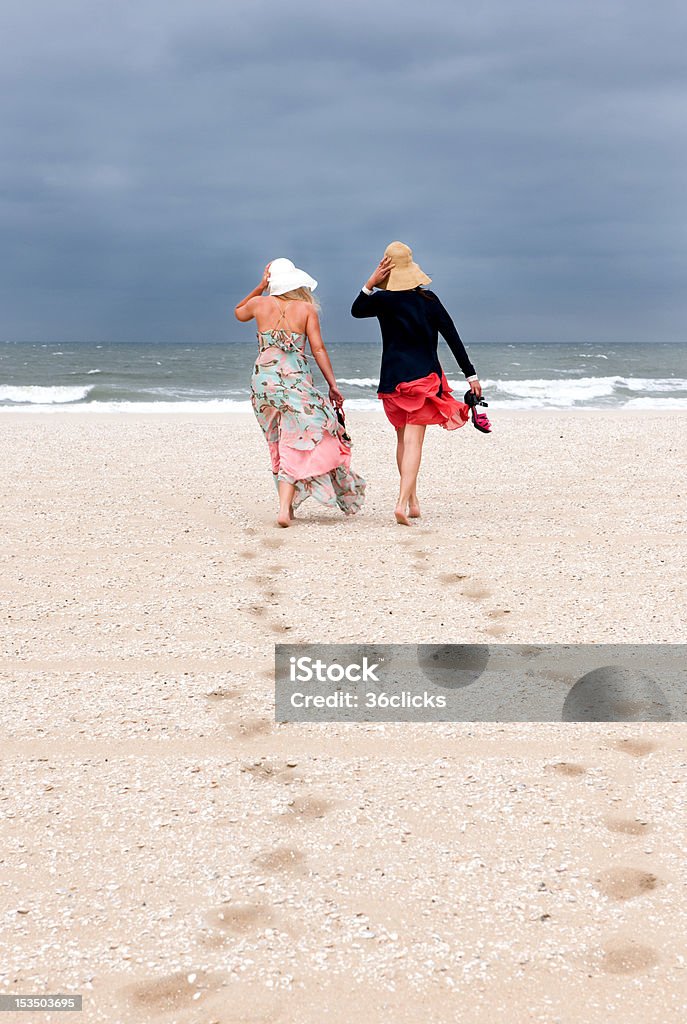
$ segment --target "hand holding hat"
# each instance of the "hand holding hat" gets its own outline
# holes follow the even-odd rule
[[[317,281],[304,271],[296,267],[291,260],[284,258],[277,258],[270,263],[267,268],[269,279],[269,292],[271,296],[278,295],[304,287],[313,292],[317,286]]]
[[[366,286],[370,291],[375,287],[380,287],[387,279],[394,265],[390,257],[385,255],[375,269],[366,282]]]
[[[269,274],[271,263],[268,263],[265,268],[262,277],[260,284],[261,291],[263,292],[267,290],[269,285]]]

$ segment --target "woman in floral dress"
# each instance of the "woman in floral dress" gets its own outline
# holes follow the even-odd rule
[[[350,468],[350,441],[337,414],[343,402],[321,334],[317,308],[312,293],[318,283],[288,259],[278,259],[267,265],[260,284],[235,307],[235,315],[240,322],[257,321],[259,350],[251,381],[251,400],[255,414],[267,440],[273,473],[279,496],[278,526],[291,526],[294,510],[310,495],[328,506],[337,506],[346,514],[353,514],[362,507],[366,482]],[[315,386],[305,353],[306,339],[329,388],[329,398],[325,397]]]

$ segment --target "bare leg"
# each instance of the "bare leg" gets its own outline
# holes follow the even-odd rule
[[[290,526],[292,517],[292,512],[291,505],[295,492],[295,486],[284,481],[279,481],[278,485],[279,499],[280,505],[277,520],[278,525],[285,528]]]
[[[405,427],[401,427],[397,429],[397,438],[396,457],[399,474],[402,474],[402,467],[404,448],[404,436]],[[415,488],[409,497],[408,518],[419,518],[421,514],[419,502],[417,496]]]
[[[399,495],[395,511],[395,516],[398,523],[402,525],[410,525],[406,512],[411,500],[418,509],[416,491],[417,478],[421,462],[422,448],[426,428],[424,425],[408,424],[404,427],[403,452],[400,469],[401,478]]]
[[[397,428],[397,437],[396,458],[398,470],[400,475],[402,471],[402,464],[404,448],[404,437],[405,427]]]

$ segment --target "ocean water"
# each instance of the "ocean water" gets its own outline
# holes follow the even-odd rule
[[[256,351],[254,343],[131,344],[39,344],[0,342],[0,411],[23,410],[45,413],[55,412],[94,413],[101,411],[161,412],[165,411],[210,412],[249,410],[250,378]],[[469,345],[470,354],[482,381],[486,399],[494,409],[687,409],[687,347],[679,344],[626,344],[609,347],[597,344],[493,344]],[[381,404],[376,398],[380,351],[379,344],[329,343],[328,347],[338,381],[349,408],[381,410]],[[440,359],[455,391],[461,396],[467,386],[448,349],[440,344]],[[311,356],[314,378],[325,385]]]

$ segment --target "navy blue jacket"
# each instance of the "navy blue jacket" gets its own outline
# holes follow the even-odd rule
[[[370,296],[361,291],[354,301],[351,311],[354,318],[378,317],[382,336],[382,358],[378,393],[392,393],[399,383],[420,379],[435,371],[441,380],[442,370],[438,355],[438,334],[444,338],[466,378],[476,373],[450,315],[435,294],[425,288],[399,291],[376,290]]]

